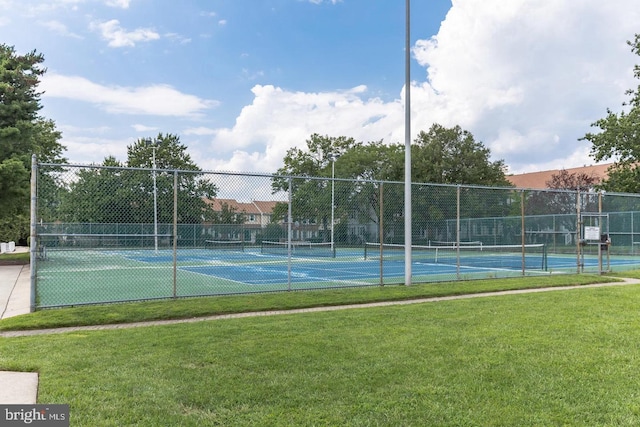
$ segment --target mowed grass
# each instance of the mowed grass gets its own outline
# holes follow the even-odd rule
[[[8,253],[0,254],[0,263],[4,262],[9,263],[13,262],[26,264],[29,263],[30,257],[30,252],[19,252],[17,253]]]
[[[378,426],[635,426],[640,424],[640,286],[630,285],[436,302],[402,306],[212,321],[199,323],[30,337],[0,339],[0,369],[40,372],[39,403],[70,403],[72,426],[211,426]]]
[[[366,303],[461,295],[497,291],[592,284],[615,281],[619,279],[598,275],[582,274],[578,275],[557,275],[517,278],[489,279],[484,280],[419,284],[410,286],[396,285],[305,291],[284,292],[153,301],[64,308],[43,310],[28,314],[0,320],[0,331],[65,327],[87,325],[113,324],[159,320],[178,319],[244,312],[251,312]]]

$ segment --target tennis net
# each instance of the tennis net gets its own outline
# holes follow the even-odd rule
[[[429,246],[439,246],[454,247],[458,245],[463,246],[475,246],[479,247],[483,246],[483,242],[479,241],[462,241],[458,242],[452,241],[434,241],[430,240],[429,242]]]
[[[505,269],[519,270],[523,268],[535,270],[547,270],[547,259],[546,246],[542,244],[527,244],[520,245],[440,246],[428,246],[412,245],[412,258],[414,262],[465,266],[482,268]],[[405,261],[405,244],[384,244],[368,242],[365,246],[365,259],[372,260],[395,261]]]
[[[239,251],[244,252],[245,242],[241,240],[205,240],[205,246],[204,244],[205,249],[210,250],[222,250]]]
[[[98,250],[152,248],[156,246],[162,249],[170,249],[172,241],[172,234],[115,234],[75,233],[41,233],[37,236],[39,245],[52,250]]]
[[[298,257],[335,257],[335,247],[329,242],[320,242],[320,243],[304,241],[291,241],[291,255]],[[262,241],[261,246],[261,253],[288,256],[289,252],[289,242]]]

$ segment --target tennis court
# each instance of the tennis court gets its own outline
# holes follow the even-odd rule
[[[404,282],[404,254],[400,250],[403,246],[375,245],[369,247],[328,249],[325,245],[293,245],[290,257],[288,247],[279,245],[272,247],[243,245],[234,247],[179,249],[174,253],[171,249],[49,250],[43,260],[38,261],[38,306],[43,307],[166,298],[360,286],[373,286],[381,284],[396,284]],[[415,282],[434,282],[438,281],[521,276],[525,262],[524,275],[545,275],[557,272],[575,271],[577,260],[575,256],[547,255],[543,244],[529,247],[523,256],[522,247],[442,248],[415,247],[413,251],[412,274]],[[610,266],[637,266],[639,261],[635,256],[611,258]],[[586,256],[583,260],[585,271],[599,266],[597,256]]]

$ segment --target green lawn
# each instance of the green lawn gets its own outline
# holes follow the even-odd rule
[[[73,426],[201,426],[206,425],[307,426],[314,425],[391,426],[635,426],[640,424],[640,316],[640,286],[633,285],[471,299],[379,308],[225,320],[189,324],[44,336],[0,339],[0,369],[36,371],[40,372],[39,403],[70,403]]]
[[[28,264],[30,259],[30,252],[20,252],[18,253],[8,253],[0,254],[0,265],[5,264],[12,264],[16,263],[23,264]]]
[[[395,285],[309,291],[269,293],[140,302],[41,310],[30,314],[0,320],[0,331],[7,330],[34,329],[84,325],[108,324],[185,318],[252,311],[281,310],[319,306],[338,305],[470,294],[495,291],[576,285],[581,285],[614,281],[618,279],[597,275],[582,274],[580,275],[556,275],[540,277],[493,279],[470,281],[418,284],[410,286]],[[626,276],[633,275],[630,271]]]

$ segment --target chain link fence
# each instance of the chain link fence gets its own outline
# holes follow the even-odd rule
[[[405,281],[404,183],[304,177],[94,166],[34,164],[31,250],[34,308],[139,300],[342,287],[401,284]],[[637,195],[566,191],[421,184],[412,184],[412,282],[429,282],[615,270],[638,268],[640,263],[640,199]]]

